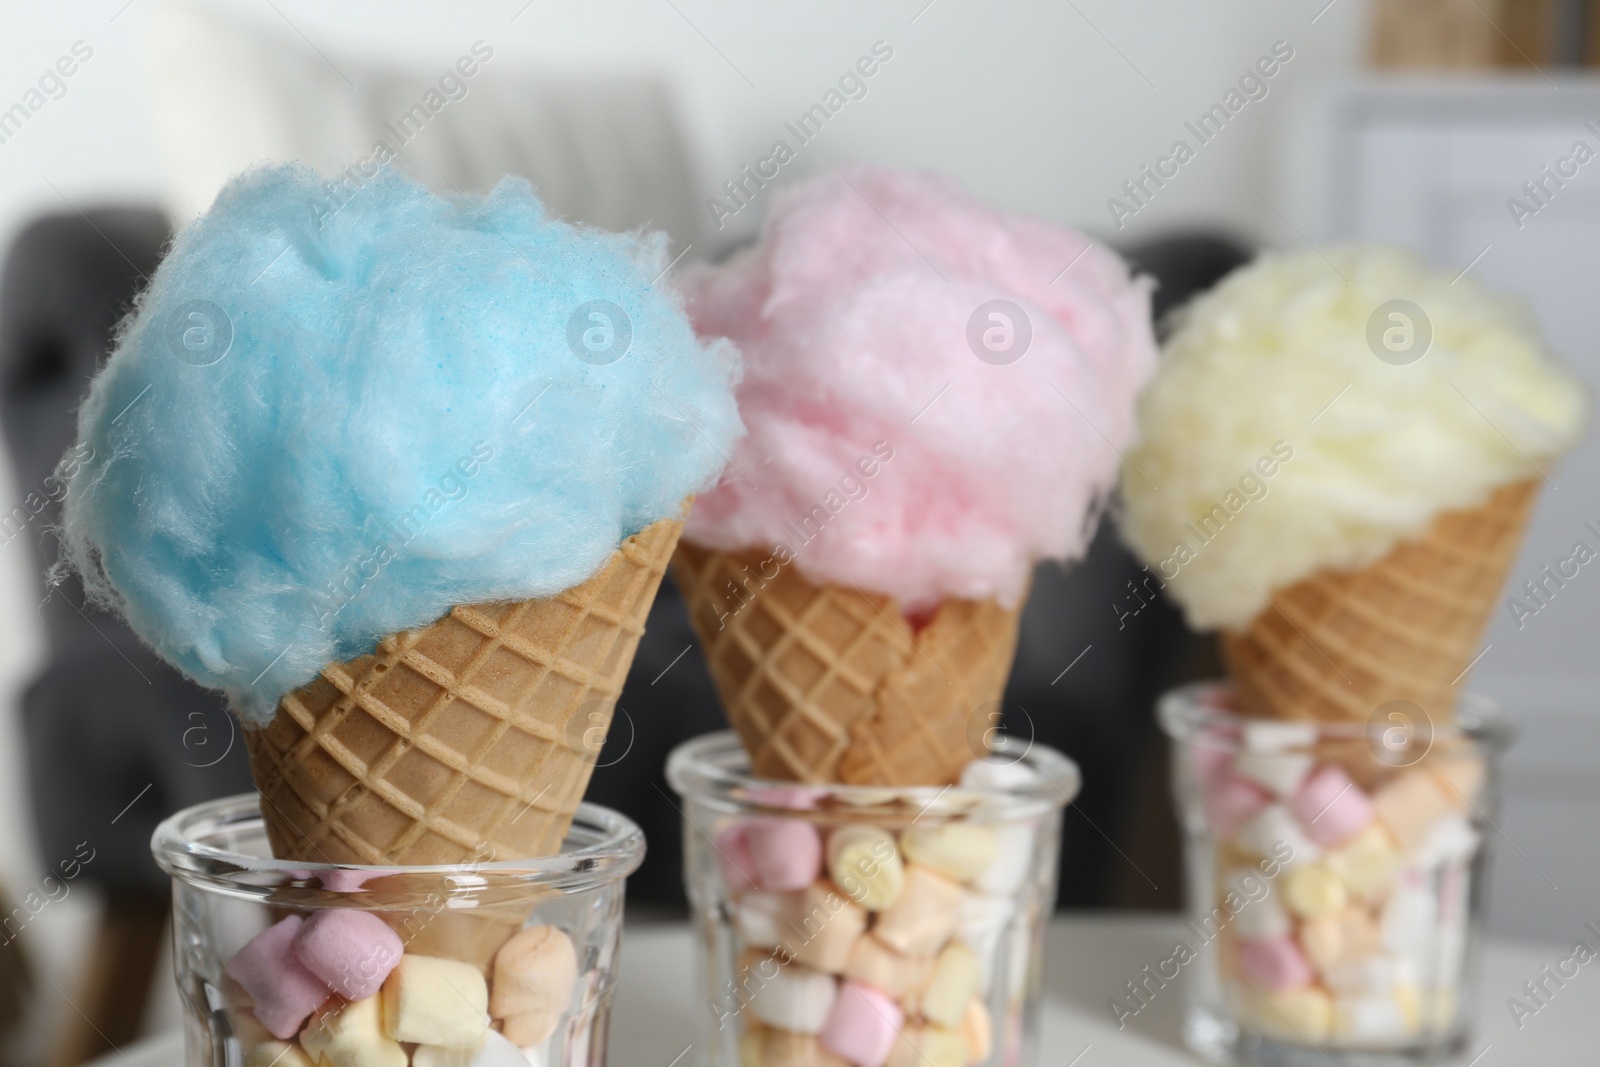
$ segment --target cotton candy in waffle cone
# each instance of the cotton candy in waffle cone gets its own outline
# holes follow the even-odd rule
[[[372,654],[327,666],[316,680],[284,697],[268,726],[245,731],[270,845],[277,856],[301,861],[385,866],[446,864],[539,857],[558,851],[599,754],[584,739],[608,724],[682,524],[676,519],[659,521],[626,541],[594,577],[550,599],[460,607],[428,627],[384,637]],[[452,923],[434,922],[428,925],[440,937]]]
[[[1481,651],[1481,637],[1516,553],[1536,496],[1536,480],[1504,484],[1480,507],[1440,514],[1420,538],[1403,542],[1371,566],[1350,572],[1325,571],[1270,594],[1270,603],[1244,631],[1222,634],[1223,652],[1244,712],[1293,720],[1365,722],[1382,704],[1399,699],[1417,705],[1435,726],[1452,720],[1461,677]]]
[[[680,544],[673,568],[722,702],[750,757],[753,775],[776,779],[879,785],[938,785],[954,782],[986,735],[989,710],[997,710],[1015,650],[1019,612],[992,601],[947,600],[923,626],[912,626],[894,600],[848,586],[816,585],[766,553],[726,553]]]

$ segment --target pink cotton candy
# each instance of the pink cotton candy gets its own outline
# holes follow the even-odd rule
[[[1080,559],[1136,429],[1132,402],[1156,365],[1147,289],[1114,254],[1072,231],[1031,218],[998,214],[939,176],[863,168],[828,175],[777,196],[760,244],[720,265],[689,270],[682,281],[692,320],[701,335],[730,337],[743,351],[745,371],[738,399],[749,434],[738,446],[719,486],[698,499],[685,536],[708,547],[730,550],[783,548],[812,581],[857,586],[897,597],[912,612],[951,597],[1019,600],[1036,559]],[[980,360],[968,338],[976,311],[997,298],[1020,308],[1032,333],[1027,350],[1011,363]],[[994,320],[976,316],[979,337]]]

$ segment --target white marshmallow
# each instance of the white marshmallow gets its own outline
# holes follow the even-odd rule
[[[1005,791],[1032,785],[1037,779],[1037,774],[1023,761],[1014,762],[991,757],[968,763],[962,771],[958,786],[963,789],[985,791]]]
[[[1400,953],[1414,953],[1427,950],[1436,943],[1438,930],[1437,902],[1433,893],[1423,885],[1408,880],[1398,885],[1383,907],[1379,922],[1381,944],[1390,951]]]
[[[1309,838],[1285,805],[1274,803],[1264,808],[1236,833],[1235,842],[1244,850],[1265,857],[1278,858],[1283,844],[1293,851],[1289,859],[1280,861],[1286,871],[1318,861],[1323,850]]]
[[[782,893],[751,890],[742,895],[736,905],[735,918],[737,927],[746,947],[769,949],[778,947],[790,933],[786,924],[798,913],[799,893]]]
[[[994,975],[993,971],[1001,941],[1016,910],[1012,899],[967,892],[960,905],[956,936],[959,941],[971,948],[977,956],[981,989],[986,993],[990,990]]]
[[[834,977],[792,965],[784,968],[751,996],[749,1007],[758,1019],[772,1027],[797,1033],[815,1035],[821,1031],[832,1009],[837,993],[837,985]]]
[[[1481,842],[1481,834],[1463,814],[1455,813],[1441,820],[1430,830],[1413,858],[1413,865],[1423,869],[1433,869],[1460,862],[1467,862],[1475,855]]]
[[[525,1054],[498,1032],[489,1031],[482,1045],[475,1049],[451,1048],[437,1046],[419,1045],[412,1054],[411,1067],[528,1067],[529,1061]]]
[[[1411,1029],[1400,1001],[1391,995],[1373,996],[1339,997],[1334,1003],[1334,1029],[1336,1034],[1346,1039],[1363,1043],[1391,1042],[1403,1039],[1409,1034]]]
[[[1240,753],[1235,760],[1234,769],[1238,775],[1258,784],[1280,799],[1286,800],[1293,796],[1309,774],[1314,763],[1313,757],[1307,754],[1245,751]]]
[[[1233,928],[1238,937],[1245,940],[1272,940],[1289,935],[1291,922],[1279,899],[1279,895],[1269,889],[1265,896],[1260,896],[1262,887],[1269,884],[1261,872],[1251,869],[1241,869],[1232,873],[1226,883],[1226,891],[1237,895],[1245,904],[1232,920]],[[1254,893],[1247,890],[1247,885],[1254,888]]]
[[[1351,995],[1387,996],[1398,987],[1413,987],[1417,984],[1418,970],[1414,960],[1407,957],[1381,954],[1354,961],[1339,963],[1322,972],[1323,983],[1336,993]]]
[[[1252,720],[1244,725],[1242,744],[1244,750],[1254,752],[1280,752],[1308,748],[1317,741],[1317,728],[1308,723],[1262,720]]]
[[[982,893],[998,896],[1014,895],[1027,878],[1033,866],[1036,844],[1036,827],[1030,822],[997,825],[994,832],[995,844],[994,857],[985,869],[971,881],[972,887]]]

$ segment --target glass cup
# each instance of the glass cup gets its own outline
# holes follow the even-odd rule
[[[192,806],[161,823],[151,842],[156,861],[172,876],[175,972],[185,1016],[186,1067],[337,1067],[348,1062],[385,1067],[452,1067],[481,1064],[602,1065],[622,925],[624,881],[644,856],[643,834],[628,818],[592,804],[580,805],[560,854],[542,859],[474,862],[444,866],[376,867],[308,864],[272,859],[255,793]]]
[[[1181,687],[1162,698],[1158,714],[1174,745],[1174,792],[1185,838],[1190,916],[1178,965],[1189,971],[1188,1042],[1209,1061],[1316,1067],[1398,1067],[1456,1054],[1465,1046],[1485,913],[1489,844],[1498,794],[1498,759],[1512,735],[1489,701],[1468,695],[1452,724],[1433,724],[1416,704],[1394,700],[1377,708],[1367,723],[1310,723],[1239,716],[1229,684],[1213,682]],[[1141,990],[1131,988],[1121,1008],[1137,1013]]]
[[[755,1063],[826,1067],[847,1063],[913,1067],[1024,1062],[1036,1046],[1044,935],[1054,903],[1062,811],[1080,786],[1077,766],[1053,749],[1002,737],[982,768],[969,768],[962,786],[902,788],[804,784],[751,779],[745,752],[735,734],[723,731],[682,744],[668,757],[667,777],[684,802],[685,872],[707,1005],[701,1061],[719,1067]]]

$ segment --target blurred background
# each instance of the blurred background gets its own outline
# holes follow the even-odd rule
[[[148,835],[160,817],[197,800],[249,787],[241,743],[216,700],[187,686],[70,586],[44,597],[55,505],[45,479],[73,437],[73,413],[115,327],[173,231],[206,207],[225,178],[254,162],[300,157],[334,174],[386,153],[441,192],[486,190],[504,172],[527,175],[558,214],[612,228],[665,228],[682,262],[722,256],[755,235],[772,190],[733,186],[782,139],[794,153],[777,185],[851,160],[948,172],[995,205],[1077,226],[1117,247],[1158,280],[1162,312],[1260,251],[1368,238],[1408,244],[1432,263],[1526,298],[1555,349],[1591,383],[1600,382],[1600,304],[1589,296],[1600,260],[1600,161],[1600,0],[907,0],[750,3],[724,0],[459,0],[448,5],[368,0],[97,0],[70,5],[12,5],[0,18],[0,426],[10,463],[0,465],[0,1012],[0,1062],[65,1067],[177,1017],[164,942],[165,881],[148,858]],[[1173,683],[1218,672],[1215,650],[1161,602],[1135,612],[1128,585],[1139,573],[1108,522],[1084,566],[1038,574],[1006,707],[1007,729],[1062,748],[1084,765],[1086,788],[1066,817],[1060,906],[1072,909],[1176,909],[1180,893],[1177,847],[1152,699]],[[1567,941],[1600,891],[1600,722],[1591,708],[1600,689],[1600,592],[1577,578],[1520,630],[1499,612],[1472,684],[1500,700],[1522,731],[1509,763],[1490,924],[1501,935]],[[652,855],[630,887],[631,922],[681,915],[676,813],[660,799],[661,765],[672,744],[722,723],[675,593],[663,591],[590,796],[643,823]],[[1518,586],[1600,521],[1600,447],[1589,440],[1556,472],[1513,575]],[[805,138],[791,129],[864,54],[880,57],[877,72]],[[1195,155],[1159,184],[1145,177],[1181,138]],[[1245,102],[1195,133],[1233,89]]]

